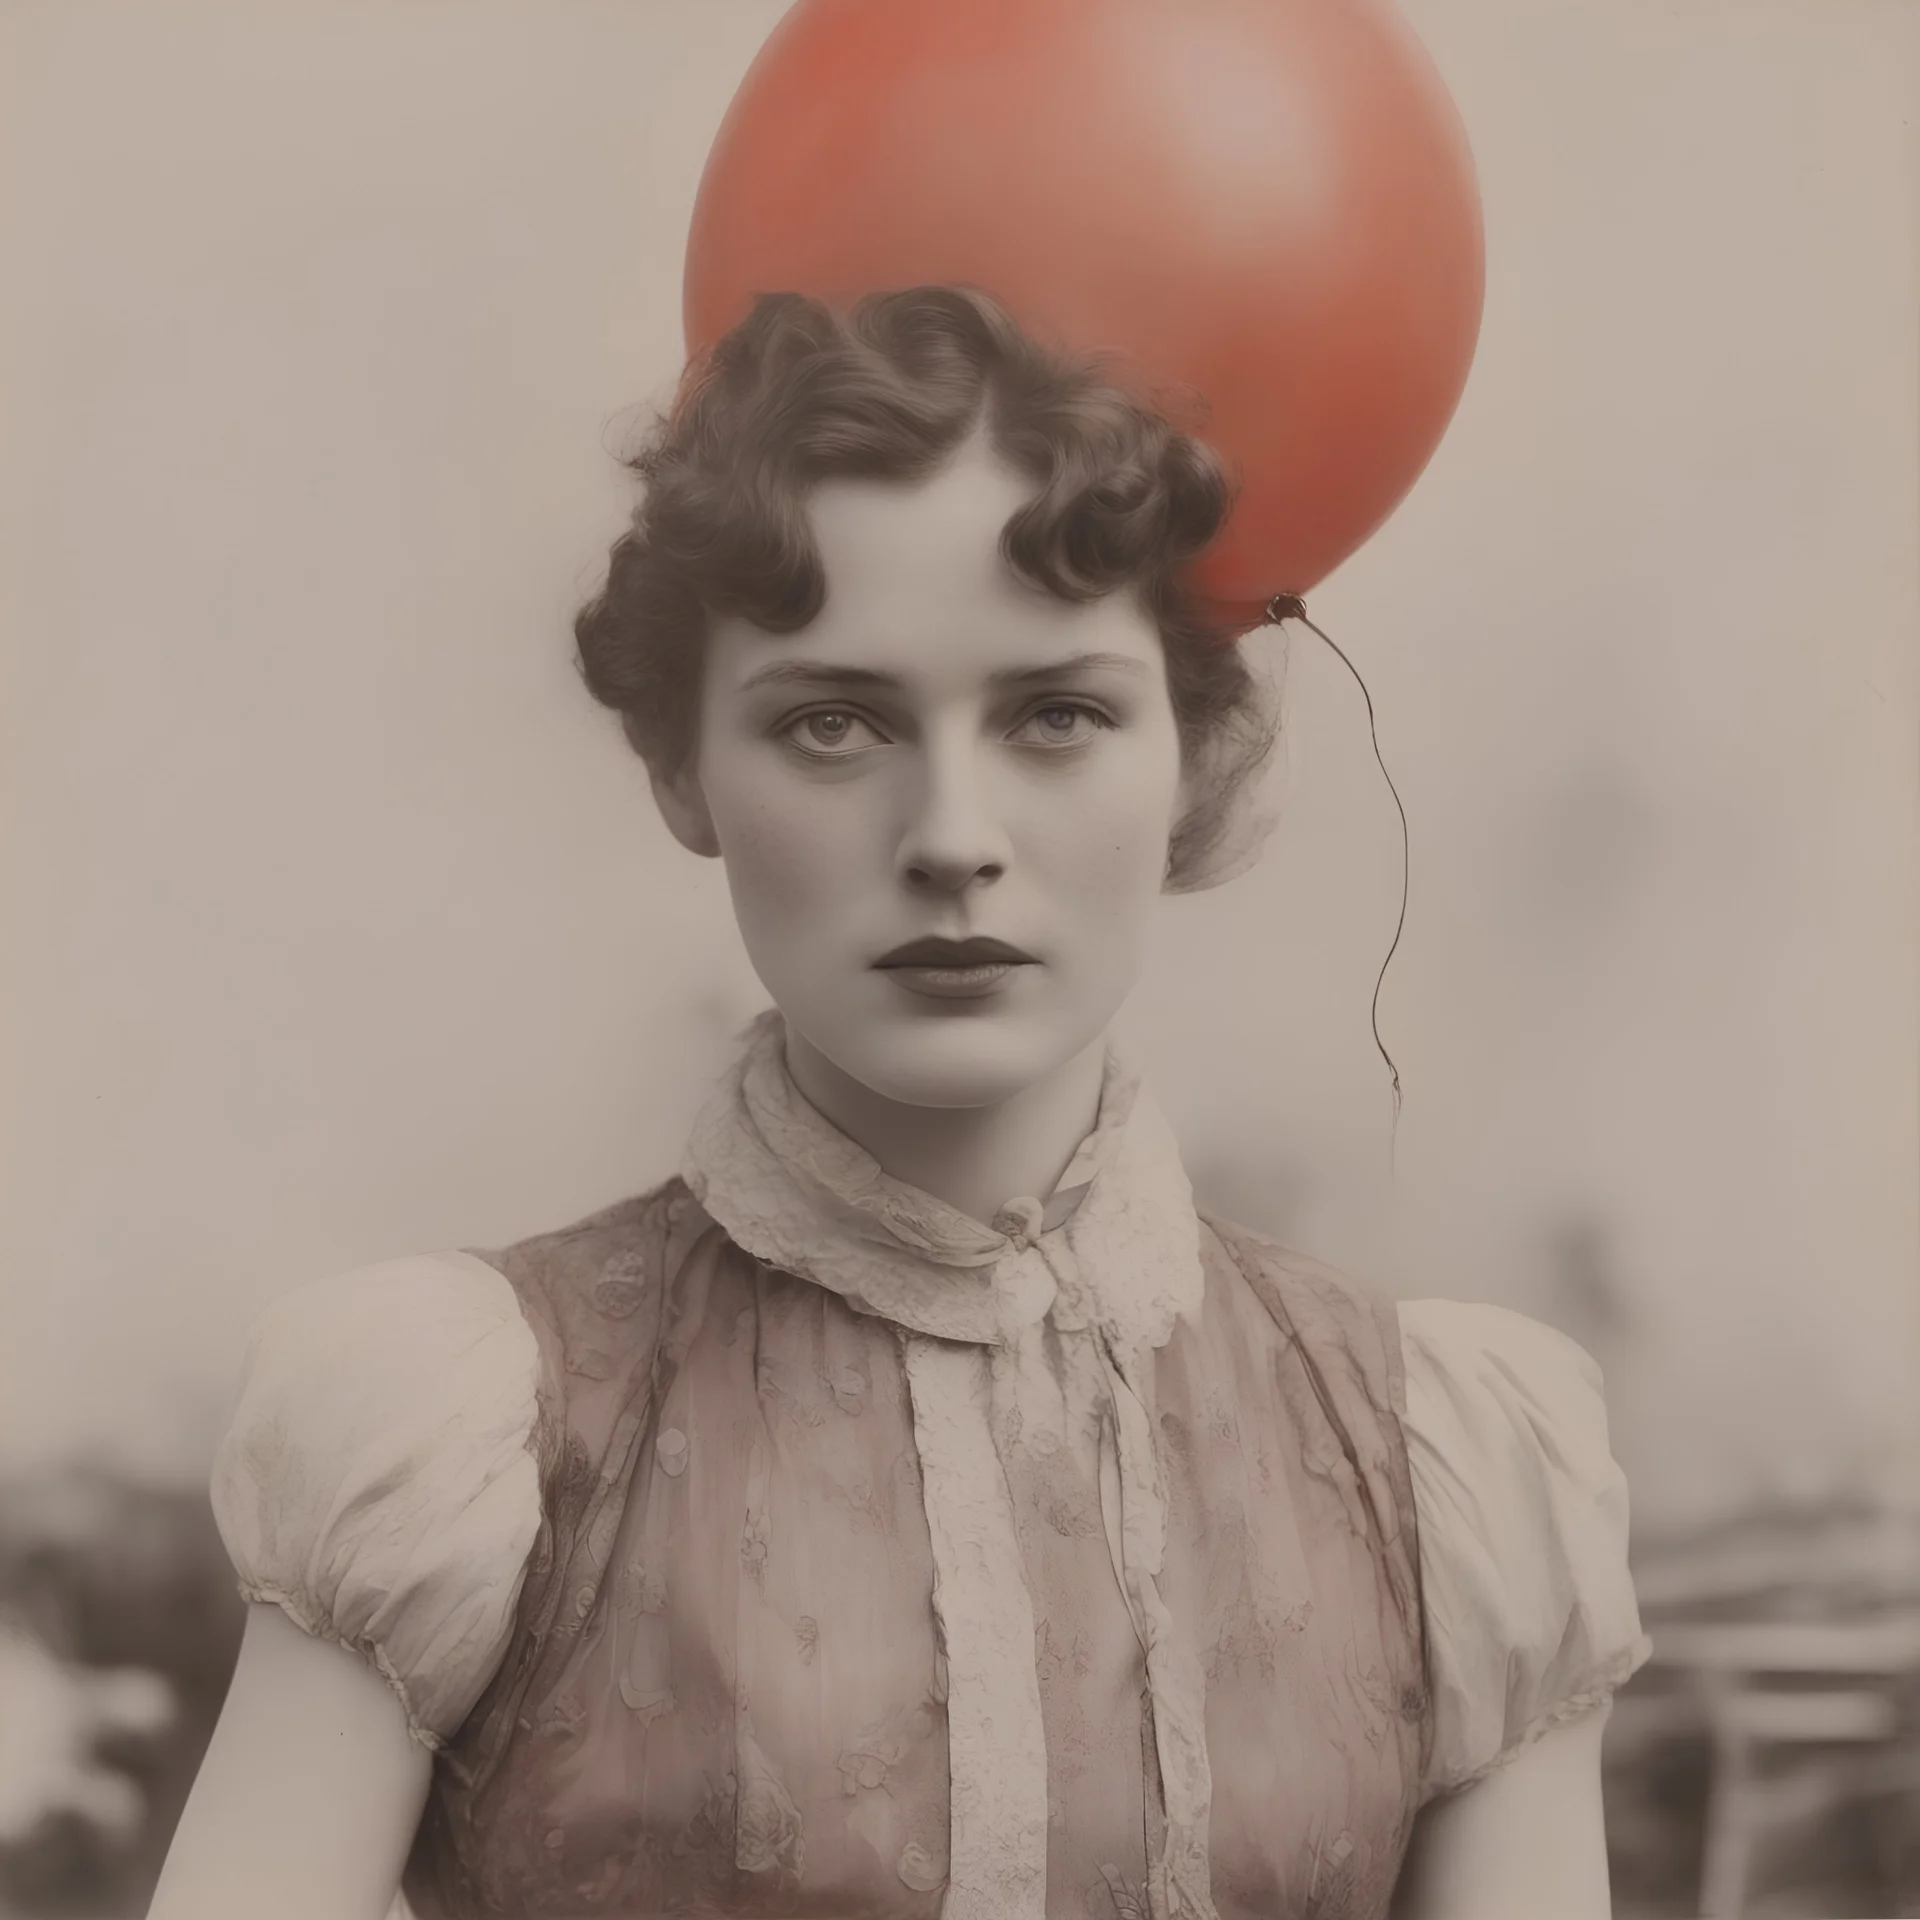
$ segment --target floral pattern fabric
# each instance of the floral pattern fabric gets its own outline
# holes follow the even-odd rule
[[[682,1177],[563,1231],[442,1267],[468,1287],[476,1326],[516,1328],[522,1346],[468,1339],[440,1370],[505,1418],[427,1421],[399,1461],[374,1395],[303,1418],[287,1345],[266,1337],[216,1479],[217,1509],[244,1582],[323,1632],[329,1601],[304,1572],[358,1554],[419,1619],[456,1611],[474,1554],[436,1571],[430,1529],[411,1549],[362,1524],[341,1544],[313,1462],[357,1454],[360,1484],[496,1485],[465,1464],[478,1434],[516,1435],[530,1484],[494,1508],[496,1641],[456,1636],[438,1649],[452,1670],[427,1687],[375,1641],[343,1633],[399,1685],[418,1732],[441,1750],[406,1889],[421,1920],[563,1915],[1108,1920],[1381,1919],[1419,1805],[1499,1759],[1643,1658],[1624,1565],[1624,1498],[1589,1407],[1570,1454],[1550,1445],[1563,1386],[1601,1406],[1585,1355],[1519,1316],[1416,1302],[1407,1315],[1322,1268],[1195,1210],[1171,1135],[1122,1055],[1112,1053],[1095,1128],[1051,1197],[1015,1199],[988,1227],[889,1177],[793,1089],[770,1013],[694,1131]],[[1501,1615],[1474,1586],[1461,1490],[1511,1515],[1498,1546],[1553,1562]],[[1526,1374],[1544,1407],[1489,1397],[1509,1371],[1474,1356],[1536,1335]],[[360,1343],[378,1340],[378,1309],[361,1293]]]

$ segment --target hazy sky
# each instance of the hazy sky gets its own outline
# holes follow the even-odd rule
[[[62,0],[5,11],[4,636],[4,1041],[8,1096],[0,1462],[102,1443],[160,1470],[200,1472],[253,1305],[297,1278],[407,1249],[494,1242],[557,1223],[672,1171],[687,1114],[728,1030],[760,1002],[735,945],[720,874],[670,844],[614,726],[574,682],[565,627],[625,509],[611,452],[678,369],[678,255],[706,140],[777,7],[760,1],[200,5]],[[1490,289],[1479,360],[1453,432],[1406,508],[1312,603],[1366,674],[1414,838],[1409,923],[1380,1010],[1407,1092],[1396,1144],[1368,1006],[1399,906],[1399,828],[1346,670],[1306,635],[1293,643],[1282,823],[1259,870],[1212,896],[1173,902],[1132,1020],[1205,1193],[1401,1293],[1497,1298],[1581,1327],[1610,1286],[1628,1317],[1607,1358],[1619,1447],[1649,1528],[1786,1492],[1815,1497],[1915,1451],[1920,1294],[1920,691],[1920,293],[1916,11],[1887,5],[1424,0],[1408,8],[1458,96],[1484,177]]]

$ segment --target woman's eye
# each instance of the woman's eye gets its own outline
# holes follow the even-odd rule
[[[778,731],[799,753],[817,759],[847,758],[885,740],[870,723],[846,709],[819,709],[794,717]],[[1016,736],[1045,747],[1075,747],[1086,744],[1096,732],[1113,727],[1116,723],[1099,709],[1077,703],[1054,702],[1033,710],[1016,729]]]
[[[1113,726],[1113,721],[1097,709],[1077,704],[1054,703],[1035,710],[1023,724],[1036,730],[1041,743],[1051,745],[1077,745],[1090,738],[1093,732]]]
[[[798,716],[782,729],[782,735],[801,751],[819,757],[839,757],[860,745],[858,737],[861,728],[872,734],[873,729],[856,715],[844,710],[819,710]]]

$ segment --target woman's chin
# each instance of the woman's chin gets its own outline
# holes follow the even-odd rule
[[[1031,1008],[1019,1008],[998,997],[961,1003],[968,1009],[959,1019],[899,1004],[867,1012],[864,1018],[846,1023],[832,1046],[821,1048],[841,1071],[881,1098],[905,1105],[936,1108],[978,1107],[999,1104],[1026,1090],[1072,1057],[1083,1042],[1058,1031]]]

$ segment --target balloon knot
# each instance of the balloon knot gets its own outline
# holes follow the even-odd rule
[[[1304,599],[1297,595],[1282,593],[1274,595],[1267,604],[1265,611],[1269,622],[1277,624],[1289,619],[1305,619],[1306,609]]]

